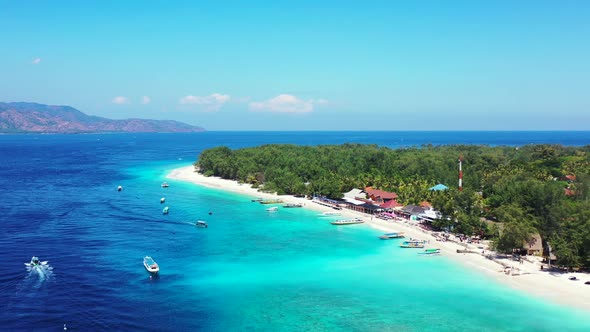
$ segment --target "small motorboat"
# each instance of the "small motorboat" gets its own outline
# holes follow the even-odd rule
[[[364,221],[360,218],[353,218],[351,219],[343,219],[330,222],[333,225],[338,225],[336,226],[344,225],[348,225],[364,223]]]
[[[161,186],[163,188],[167,188],[170,186],[166,183],[168,182],[163,182]]]
[[[123,187],[119,185],[117,188],[117,192],[118,190],[119,192],[123,190]]]
[[[38,257],[34,256],[30,259],[32,260],[28,263],[23,263],[28,267],[33,268],[45,265],[47,265],[48,261],[40,261]]]
[[[163,204],[161,203],[165,203],[166,199],[166,197],[165,199],[164,197],[160,199],[160,203]]]
[[[403,232],[394,232],[390,233],[386,233],[381,236],[378,237],[383,240],[384,240],[400,238],[404,238],[405,236]]]
[[[574,281],[579,279],[575,276],[570,276],[568,279]]]
[[[304,206],[304,204],[302,203],[288,203],[283,205],[284,208],[299,208]]]
[[[400,247],[405,248],[424,248],[425,245],[427,241],[423,240],[412,239],[409,241],[404,241],[400,246]]]
[[[148,272],[153,273],[158,273],[159,271],[159,265],[154,261],[152,257],[148,256],[145,256],[143,260],[144,267],[145,267]]]
[[[208,227],[208,225],[205,221],[198,220],[195,224],[197,227],[206,228]]]
[[[321,217],[327,217],[336,216],[340,216],[341,214],[340,212],[332,211],[328,212],[324,212],[318,215]]]
[[[426,255],[436,255],[440,254],[440,249],[436,248],[431,248],[427,249],[423,250],[425,251],[419,252],[419,254]]]
[[[278,211],[278,207],[269,207],[271,208],[267,208],[266,211],[270,212],[274,212]]]
[[[165,214],[165,215],[169,213],[169,208],[167,205],[163,210],[163,214]]]

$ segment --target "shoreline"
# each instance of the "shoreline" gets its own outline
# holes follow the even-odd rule
[[[575,309],[590,312],[590,286],[583,283],[590,280],[590,275],[585,273],[558,273],[546,270],[540,270],[540,262],[538,257],[528,256],[522,264],[509,258],[494,258],[494,260],[485,257],[479,252],[485,250],[485,254],[495,254],[488,250],[485,244],[476,245],[449,241],[441,242],[429,231],[407,222],[387,221],[362,213],[346,209],[341,209],[342,218],[361,218],[367,226],[386,232],[402,231],[409,238],[417,238],[430,241],[427,247],[435,247],[440,249],[442,254],[465,267],[482,272],[496,280],[500,283],[528,294],[543,299]],[[216,177],[207,177],[194,171],[194,165],[173,169],[165,178],[188,182],[198,185],[253,197],[267,199],[280,197],[285,203],[302,204],[304,208],[320,212],[336,211],[329,207],[318,204],[305,198],[300,198],[289,195],[279,195],[261,192],[247,184],[240,184],[236,181],[223,179]],[[462,250],[468,249],[477,253],[457,253],[457,249]],[[511,274],[505,273],[505,266],[512,267]],[[567,279],[571,276],[576,276],[579,280],[573,281]]]

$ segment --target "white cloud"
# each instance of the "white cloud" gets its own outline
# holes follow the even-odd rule
[[[151,102],[151,98],[148,96],[143,96],[141,100],[141,103],[145,105],[145,104],[149,104]]]
[[[255,111],[266,111],[282,113],[308,113],[313,111],[315,105],[328,103],[323,99],[313,100],[315,99],[305,100],[300,99],[295,96],[287,94],[282,94],[268,100],[260,102],[251,102],[249,105],[250,110]]]
[[[214,93],[208,96],[198,96],[188,95],[180,99],[179,103],[187,105],[199,105],[204,107],[208,111],[215,111],[219,110],[222,106],[230,100],[230,97],[231,96],[217,93]]]
[[[112,103],[117,104],[126,104],[130,103],[129,98],[122,96],[117,96],[112,99]]]
[[[34,58],[31,63],[35,65],[39,64],[41,62],[41,58],[37,57],[38,58]]]

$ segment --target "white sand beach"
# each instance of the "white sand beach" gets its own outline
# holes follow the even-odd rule
[[[488,250],[485,244],[473,245],[461,244],[451,241],[441,242],[432,233],[408,222],[388,221],[373,217],[369,215],[345,209],[340,211],[344,218],[360,217],[365,221],[365,225],[387,232],[403,231],[408,238],[416,238],[430,241],[427,247],[441,249],[441,254],[452,259],[470,268],[478,270],[511,287],[550,301],[590,312],[590,286],[583,283],[590,280],[590,275],[583,273],[558,273],[541,270],[540,257],[530,257],[521,263],[508,258],[490,260],[483,255],[495,257],[495,253]],[[199,185],[242,194],[257,198],[275,198],[279,197],[286,203],[301,203],[306,208],[322,212],[334,211],[332,208],[318,204],[310,200],[286,195],[278,195],[260,192],[248,185],[215,177],[206,177],[194,171],[193,165],[172,170],[166,177],[172,179],[186,181]],[[475,253],[457,253],[457,249],[464,250],[470,250]],[[572,276],[576,276],[578,280],[574,281],[567,279]]]

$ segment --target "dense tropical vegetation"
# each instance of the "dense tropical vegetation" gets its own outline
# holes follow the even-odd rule
[[[550,247],[562,265],[569,266],[590,266],[590,147],[566,147],[558,145],[530,145],[519,147],[496,147],[467,145],[437,146],[426,145],[419,147],[391,149],[374,145],[345,144],[320,146],[271,145],[233,150],[226,147],[217,147],[203,151],[195,165],[199,171],[208,176],[212,175],[251,184],[265,191],[297,195],[322,195],[337,199],[352,188],[364,188],[368,186],[398,193],[400,204],[415,204],[427,200],[444,216],[433,223],[434,227],[464,234],[479,234],[492,238],[497,249],[506,252],[519,247],[537,232],[542,236],[544,248]],[[460,156],[463,160],[464,188],[460,192],[456,187],[458,175],[457,163]],[[445,191],[429,191],[430,187],[440,182],[452,188]]]

